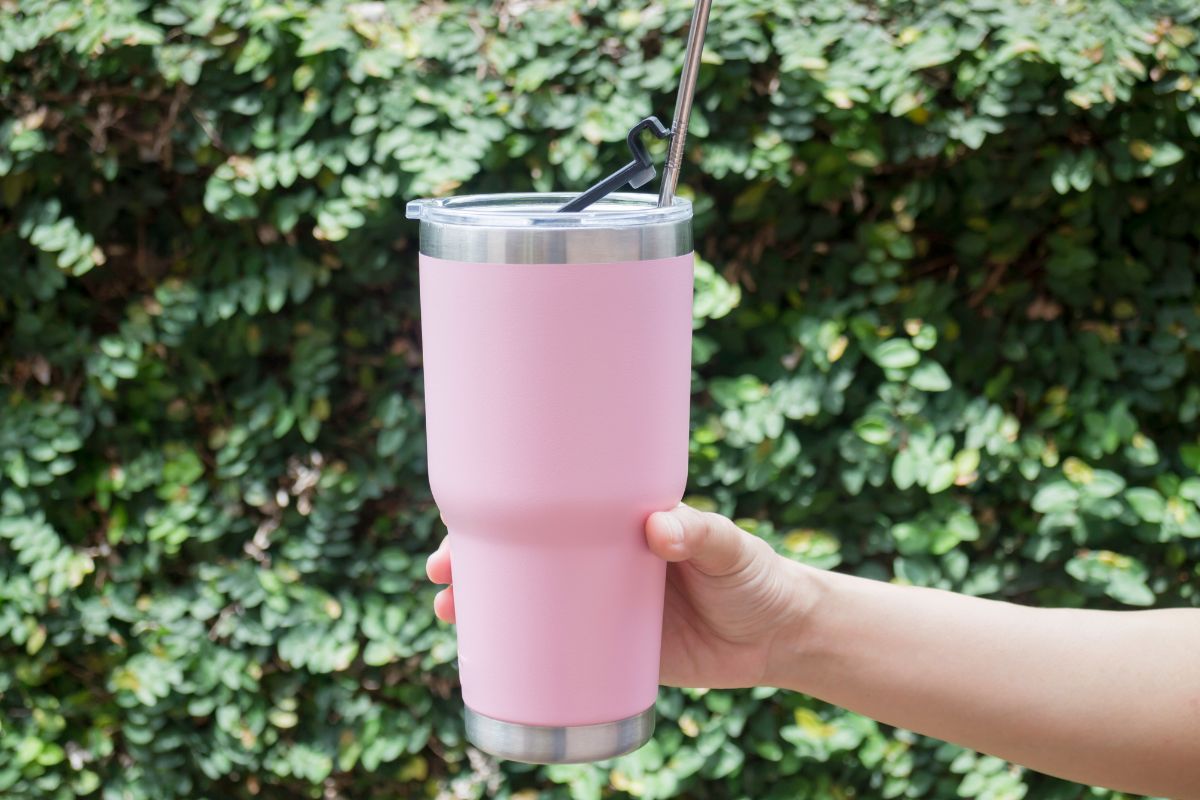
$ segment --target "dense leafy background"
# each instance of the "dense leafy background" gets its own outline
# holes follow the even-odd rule
[[[538,769],[494,762],[464,745],[455,688],[453,632],[433,620],[421,563],[442,532],[424,474],[414,226],[402,218],[406,198],[457,192],[580,187],[624,160],[623,131],[648,112],[667,116],[690,5],[682,0],[319,3],[308,0],[0,0],[0,796],[15,798],[595,798],[1108,797],[781,692],[664,691],[655,743],[611,764]],[[1031,603],[1108,607],[1200,605],[1200,382],[1192,380],[1200,347],[1199,21],[1193,2],[956,0],[719,0],[715,7],[685,180],[697,203],[698,248],[691,500],[734,516],[791,557],[861,574]]]

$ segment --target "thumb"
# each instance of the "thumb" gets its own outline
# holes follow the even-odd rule
[[[652,552],[669,562],[687,561],[703,573],[718,577],[734,573],[744,568],[753,558],[752,537],[725,517],[715,513],[703,512],[682,504],[671,511],[653,513],[647,518],[646,529],[647,543]]]

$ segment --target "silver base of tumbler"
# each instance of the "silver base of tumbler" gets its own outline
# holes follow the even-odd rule
[[[639,748],[651,738],[655,725],[655,710],[653,706],[637,715],[613,722],[579,726],[552,727],[527,725],[505,722],[485,716],[466,708],[465,715],[467,737],[478,748],[500,758],[536,764],[578,763],[604,760],[628,753]]]

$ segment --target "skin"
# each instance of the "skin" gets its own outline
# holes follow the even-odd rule
[[[683,506],[650,515],[645,526],[648,548],[669,563],[660,678],[665,685],[716,688],[770,686],[802,692],[882,721],[988,753],[1051,775],[1128,792],[1179,798],[1200,798],[1200,609],[1109,611],[1032,608],[932,589],[896,585],[815,569],[790,561],[724,517]],[[446,541],[428,560],[427,573],[434,583],[451,584],[450,554]],[[438,593],[434,611],[445,621],[454,622],[453,587]]]

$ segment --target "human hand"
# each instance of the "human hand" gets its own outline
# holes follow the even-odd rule
[[[805,582],[798,565],[777,555],[766,542],[746,532],[721,515],[681,505],[672,511],[651,513],[646,524],[646,540],[651,551],[668,562],[659,681],[667,685],[715,688],[772,685],[776,658],[774,643],[784,630],[792,639],[803,618]],[[429,579],[438,584],[451,584],[452,573],[449,549],[445,540],[426,562]],[[446,622],[454,622],[453,587],[440,591],[434,601],[435,614]]]
[[[1200,681],[1200,609],[1176,608],[1132,612],[1034,608],[934,589],[896,584],[809,567],[776,555],[768,545],[721,516],[682,506],[648,516],[645,534],[650,551],[668,562],[659,681],[669,685],[716,688],[764,685],[799,691],[891,725],[942,739],[1060,777],[1141,794],[1200,799],[1200,769],[1195,735]],[[451,581],[450,552],[445,542],[426,564],[430,579],[440,584]],[[453,588],[438,593],[434,611],[444,620],[454,622]]]

